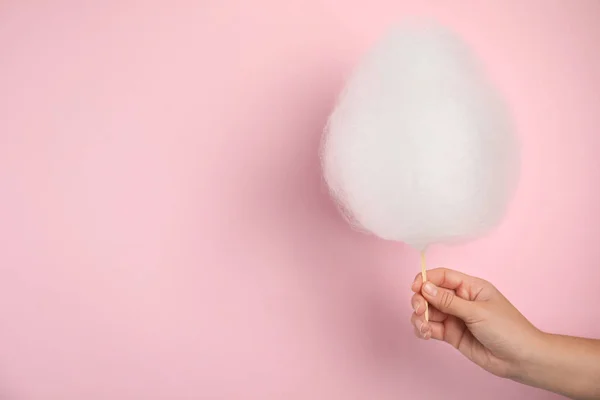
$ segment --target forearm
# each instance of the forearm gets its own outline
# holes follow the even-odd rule
[[[561,394],[574,399],[583,400],[600,399],[600,340],[596,340],[549,334],[542,334],[535,350],[529,360],[524,361],[520,374],[515,380],[525,384]]]

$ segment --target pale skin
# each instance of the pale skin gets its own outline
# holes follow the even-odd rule
[[[412,284],[413,296],[411,302],[414,312],[411,318],[417,337],[427,340],[434,339],[447,342],[476,364],[494,375],[579,400],[600,399],[600,340],[558,335],[543,332],[532,325],[490,282],[449,269],[434,269],[427,272],[427,281],[424,286],[420,273]],[[426,300],[429,304],[429,323],[424,318]]]

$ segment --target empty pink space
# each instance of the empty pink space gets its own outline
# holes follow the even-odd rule
[[[523,147],[523,165],[519,191],[504,223],[490,235],[464,246],[433,248],[428,263],[458,269],[491,280],[540,328],[559,333],[600,337],[600,51],[600,2],[594,0],[460,1],[206,0],[194,1],[111,1],[4,1],[0,3],[0,398],[4,400],[303,399],[553,399],[558,397],[495,378],[471,365],[445,344],[416,340],[410,324],[410,283],[419,269],[417,253],[399,244],[383,242],[351,231],[333,207],[320,177],[318,147],[322,128],[346,77],[363,52],[393,23],[412,16],[433,17],[463,35],[479,55],[512,108]]]

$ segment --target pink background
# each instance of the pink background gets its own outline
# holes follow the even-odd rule
[[[437,18],[463,34],[489,66],[490,73],[513,107],[522,139],[524,163],[521,185],[508,218],[496,232],[466,246],[432,249],[430,265],[456,268],[491,280],[539,327],[556,332],[600,337],[600,50],[600,2],[596,0],[431,1],[247,0],[151,1],[44,2],[5,0],[0,7],[0,398],[9,400],[134,399],[553,399],[551,395],[490,376],[467,362],[447,345],[414,339],[410,323],[410,284],[419,267],[415,251],[352,232],[336,212],[320,181],[317,148],[321,131],[343,79],[360,55],[392,23],[412,14]]]

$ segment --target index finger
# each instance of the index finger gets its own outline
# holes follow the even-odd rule
[[[437,286],[440,287],[452,290],[456,290],[462,286],[472,284],[476,282],[477,278],[471,276],[457,271],[445,268],[437,268],[427,271],[427,280]],[[423,284],[422,275],[419,273],[415,278],[411,289],[416,293],[420,292]]]

